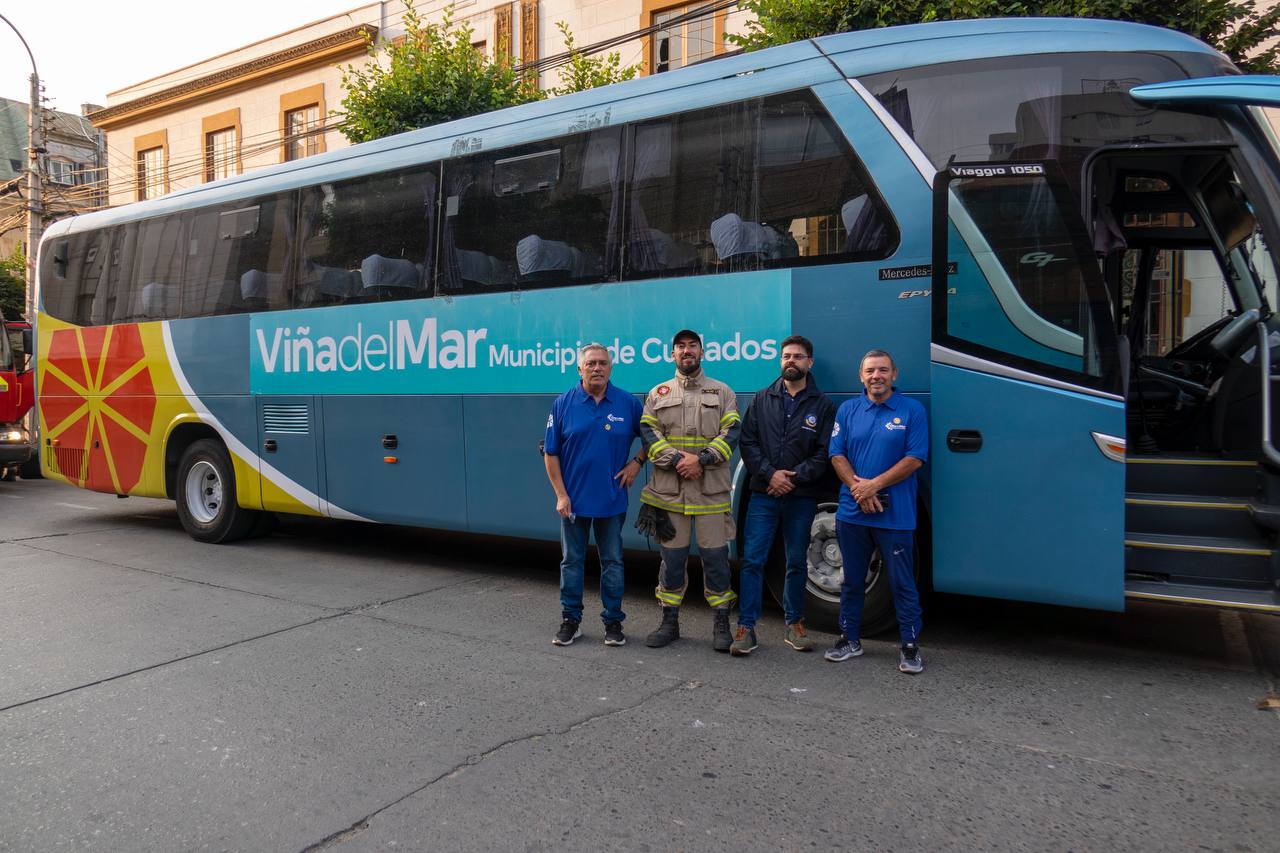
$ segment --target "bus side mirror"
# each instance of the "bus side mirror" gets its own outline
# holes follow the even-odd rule
[[[21,347],[23,354],[30,356],[34,353],[33,332],[31,328],[25,328],[21,330]]]

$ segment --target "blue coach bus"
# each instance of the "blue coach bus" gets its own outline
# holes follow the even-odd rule
[[[1271,445],[1270,351],[1280,338],[1273,243],[1280,245],[1280,148],[1262,108],[1280,101],[1274,79],[1241,76],[1223,56],[1196,40],[1154,27],[1086,20],[1017,19],[938,23],[828,36],[398,135],[53,225],[40,248],[39,397],[44,475],[108,493],[172,498],[189,533],[215,543],[252,534],[266,512],[289,512],[539,539],[557,536],[552,497],[536,448],[552,398],[575,381],[575,347],[592,340],[611,346],[617,383],[639,393],[672,374],[668,337],[682,326],[704,333],[707,371],[745,396],[776,377],[779,340],[796,331],[815,341],[817,381],[838,401],[859,392],[858,356],[873,346],[893,351],[903,391],[929,406],[933,444],[921,487],[922,570],[937,590],[1119,611],[1129,596],[1280,611],[1274,541],[1280,522],[1280,456]],[[810,622],[831,626],[843,571],[828,504],[814,521],[809,564]],[[889,595],[874,562],[868,575],[868,628],[892,623]],[[734,511],[751,499],[739,465]],[[630,549],[652,548],[628,527]]]

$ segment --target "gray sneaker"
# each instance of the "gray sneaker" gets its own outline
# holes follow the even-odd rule
[[[922,658],[918,646],[912,644],[902,645],[900,652],[900,657],[899,670],[904,673],[909,674],[918,674],[922,672],[923,668]]]
[[[742,626],[738,626],[730,650],[731,654],[736,655],[747,655],[754,651],[758,646],[757,638],[753,629]]]
[[[859,641],[850,641],[848,637],[841,635],[836,644],[824,653],[824,657],[827,661],[836,662],[841,662],[863,654],[863,650]]]
[[[802,620],[786,626],[785,643],[797,651],[804,652],[812,651],[814,647],[814,642],[808,635]]]

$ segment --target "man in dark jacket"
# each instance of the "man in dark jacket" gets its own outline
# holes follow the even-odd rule
[[[787,557],[783,601],[787,626],[785,643],[798,651],[810,651],[814,646],[803,625],[803,615],[810,530],[818,499],[833,492],[828,460],[828,445],[836,408],[818,388],[810,373],[813,362],[812,342],[796,334],[781,342],[781,378],[757,393],[744,418],[739,446],[741,456],[750,474],[751,494],[745,521],[739,620],[731,652],[738,655],[750,654],[758,646],[754,628],[760,613],[763,588],[763,569],[780,525]]]

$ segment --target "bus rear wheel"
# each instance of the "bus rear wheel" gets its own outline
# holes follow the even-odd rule
[[[844,576],[843,560],[836,537],[836,503],[821,503],[818,508],[810,528],[810,540],[807,552],[807,566],[805,611],[807,628],[839,634],[840,591]],[[866,570],[865,597],[861,627],[862,636],[870,636],[886,632],[895,626],[896,620],[891,591],[878,549],[872,555]],[[781,548],[776,548],[767,574],[770,590],[778,601],[782,601],[785,561]]]
[[[179,463],[175,491],[178,514],[184,528],[195,540],[211,543],[227,543],[243,538],[252,531],[259,516],[258,512],[240,507],[237,502],[234,472],[229,455],[222,443],[213,439],[201,439],[192,443],[184,452]]]

